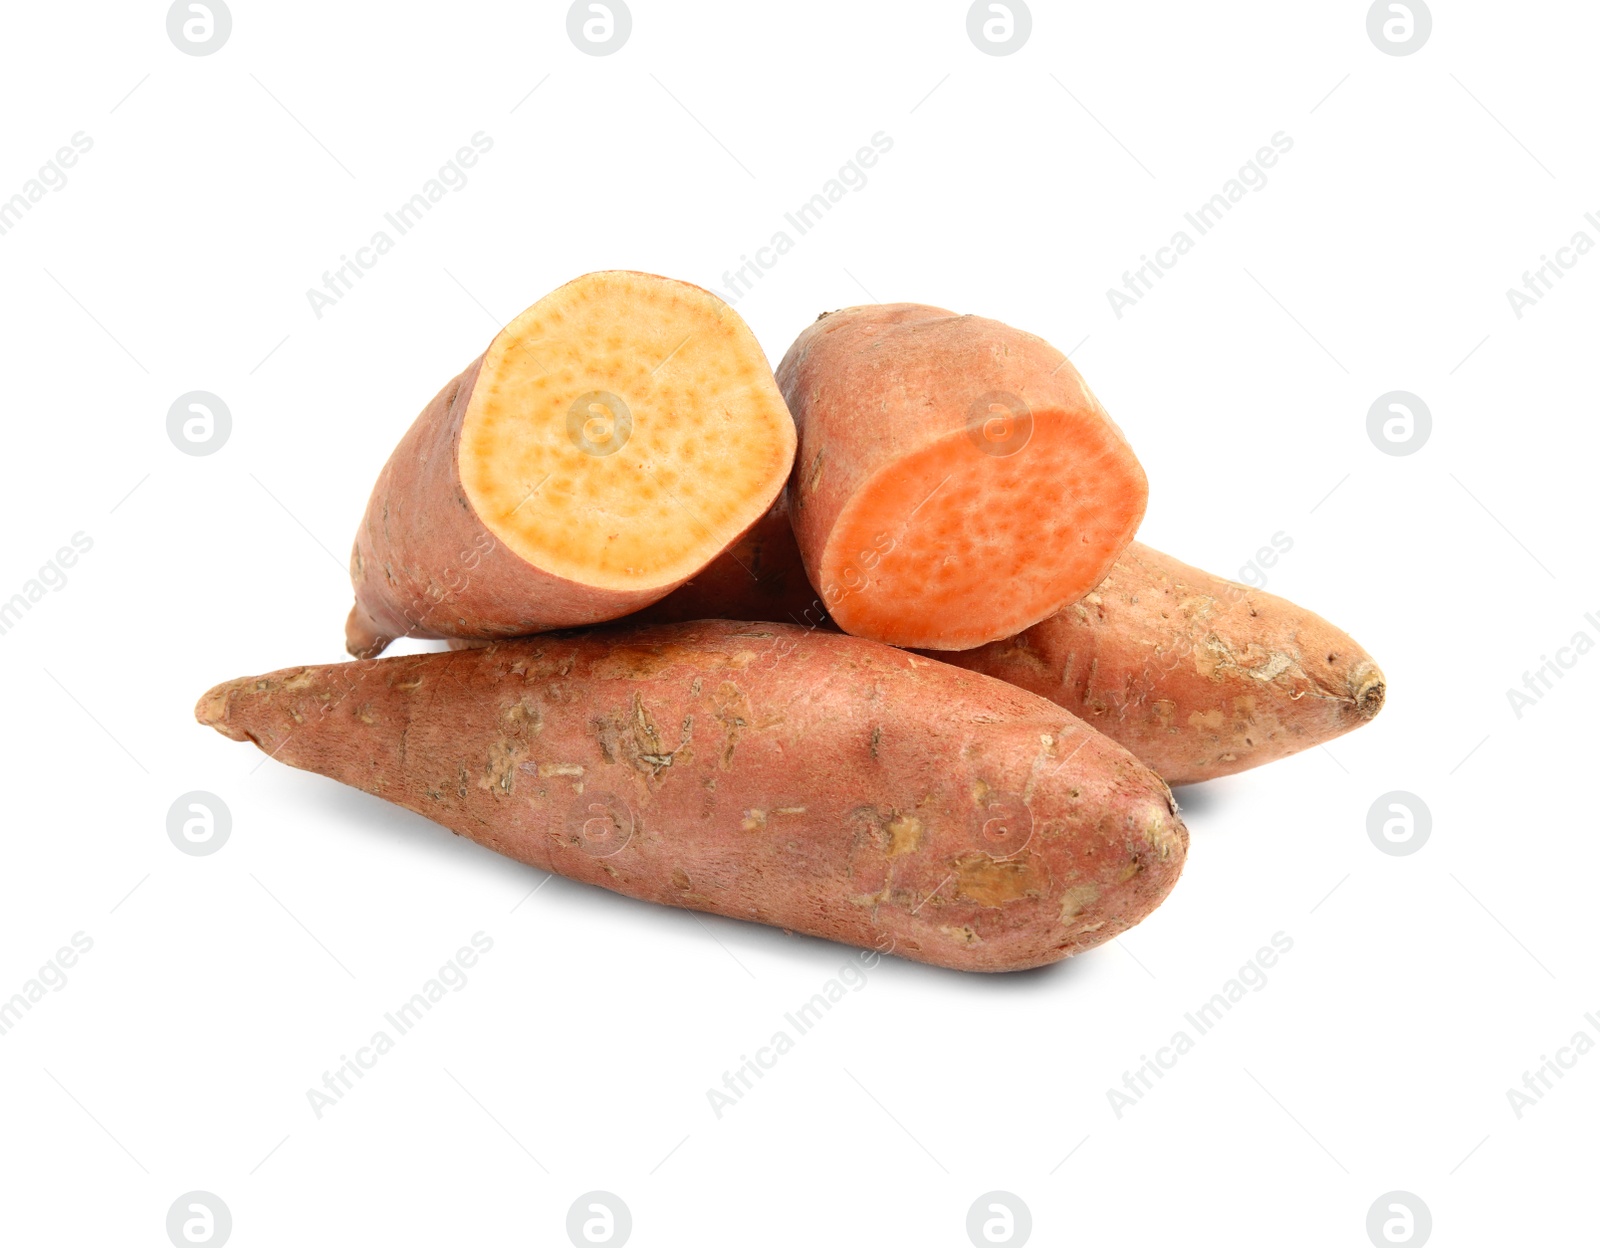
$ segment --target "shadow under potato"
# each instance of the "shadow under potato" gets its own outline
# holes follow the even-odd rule
[[[1207,819],[1223,810],[1229,805],[1235,786],[1232,777],[1223,777],[1193,784],[1177,786],[1172,789],[1181,816],[1187,825],[1189,820],[1194,818]],[[1191,834],[1195,829],[1190,825]]]

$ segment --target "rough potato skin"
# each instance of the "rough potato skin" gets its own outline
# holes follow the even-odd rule
[[[1146,916],[1172,888],[1184,861],[1188,837],[1164,784],[1118,745],[1034,694],[903,651],[846,636],[781,625],[705,622],[555,634],[475,649],[279,671],[218,685],[199,701],[196,718],[291,765],[337,779],[422,814],[503,854],[543,869],[649,901],[748,919],[943,966],[992,972],[1048,964],[1112,938]]]
[[[358,657],[374,657],[397,637],[508,637],[620,618],[662,596],[662,591],[617,591],[581,586],[528,563],[494,536],[474,511],[460,480],[458,453],[462,423],[482,361],[481,355],[431,401],[406,433],[380,473],[354,543],[350,567],[356,602],[346,624],[347,650]]]
[[[1369,655],[1346,634],[1317,615],[1282,598],[1209,574],[1135,542],[1096,590],[1077,603],[1009,640],[940,658],[1048,697],[1126,747],[1172,785],[1189,784],[1242,771],[1328,741],[1367,722],[1382,708],[1386,688],[1383,674]]]

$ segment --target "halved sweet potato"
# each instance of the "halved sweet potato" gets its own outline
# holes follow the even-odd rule
[[[714,295],[685,283],[641,273],[601,271],[570,282],[526,310],[497,335],[486,352],[437,396],[406,434],[379,477],[351,555],[356,601],[347,625],[347,646],[357,656],[375,655],[397,636],[480,638],[507,637],[618,618],[663,597],[710,563],[768,510],[789,472],[795,441],[793,425],[759,344],[737,314]]]
[[[857,635],[908,647],[958,651],[1015,634],[1073,602],[1100,581],[1133,536],[1146,508],[1147,480],[1128,443],[1063,354],[1038,337],[994,321],[911,303],[851,308],[825,315],[799,336],[776,371],[800,435],[789,495],[790,518],[810,579],[838,626]]]

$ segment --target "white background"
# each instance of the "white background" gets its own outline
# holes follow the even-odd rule
[[[1365,3],[1035,4],[1032,37],[1015,55],[986,56],[967,38],[965,3],[635,3],[629,43],[601,59],[568,41],[564,3],[235,4],[228,44],[204,58],[175,50],[159,3],[9,6],[0,94],[0,197],[11,196],[79,130],[94,147],[0,242],[6,447],[0,599],[20,591],[77,531],[94,546],[0,641],[6,759],[0,998],[18,990],[79,930],[94,947],[0,1042],[0,1237],[9,1243],[162,1245],[173,1199],[198,1188],[228,1204],[235,1244],[560,1244],[573,1199],[600,1188],[628,1203],[635,1244],[964,1244],[971,1202],[998,1188],[1030,1208],[1034,1243],[1364,1244],[1372,1201],[1399,1188],[1427,1203],[1438,1245],[1590,1242],[1600,1055],[1587,1055],[1519,1120],[1506,1094],[1600,1010],[1592,880],[1600,863],[1591,793],[1597,656],[1586,656],[1519,719],[1505,693],[1600,612],[1592,544],[1598,253],[1519,319],[1504,293],[1599,212],[1593,4],[1436,3],[1427,46],[1396,58],[1368,40]],[[893,150],[737,304],[774,360],[820,311],[873,300],[921,300],[1026,326],[1068,351],[1142,456],[1152,484],[1144,541],[1233,577],[1278,532],[1293,540],[1267,585],[1345,626],[1386,668],[1390,705],[1362,732],[1265,769],[1178,793],[1193,839],[1186,873],[1163,908],[1116,943],[1041,972],[980,978],[887,959],[720,1121],[705,1094],[853,956],[841,946],[625,900],[541,876],[367,796],[274,763],[193,723],[195,697],[223,678],[341,657],[348,546],[376,472],[415,413],[517,310],[582,271],[640,267],[714,287],[880,130]],[[470,977],[319,1121],[305,1095],[478,930],[495,942]],[[320,320],[305,295],[479,130],[494,146],[456,190]],[[1106,1093],[1280,930],[1294,946],[1249,997],[1120,1119]],[[1294,146],[1255,190],[1120,319],[1105,294],[1280,130]],[[216,793],[232,812],[232,837],[211,857],[180,854],[166,834],[168,806],[191,789]],[[167,439],[167,408],[191,389],[222,396],[234,425],[220,452],[190,457]],[[1427,401],[1433,433],[1412,456],[1381,454],[1365,431],[1374,398],[1401,388]],[[1432,811],[1431,839],[1405,858],[1374,848],[1366,813],[1389,790],[1412,792]]]

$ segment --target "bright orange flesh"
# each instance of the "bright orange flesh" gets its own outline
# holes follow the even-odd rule
[[[965,431],[951,434],[889,464],[865,481],[840,514],[821,559],[822,591],[834,618],[845,630],[911,647],[959,650],[1011,635],[1017,620],[1046,617],[1099,582],[1124,547],[1143,510],[1143,494],[1128,490],[1125,449],[1079,419],[1048,410],[1033,413],[1033,431],[1026,445],[1010,455],[985,454]]]
[[[571,582],[605,589],[634,590],[673,585],[696,573],[763,514],[787,473],[795,443],[793,425],[761,348],[740,318],[718,299],[694,286],[644,274],[605,271],[577,279],[529,308],[498,335],[487,352],[461,430],[457,467],[468,501],[492,534],[528,563]]]

